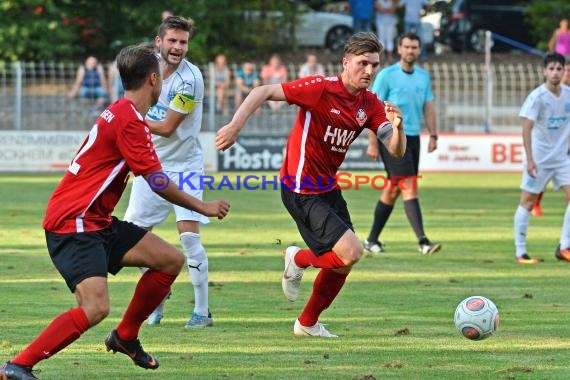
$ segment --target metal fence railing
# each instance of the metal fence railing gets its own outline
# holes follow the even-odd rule
[[[433,85],[439,129],[448,132],[512,132],[520,127],[518,111],[527,94],[543,81],[541,67],[529,64],[493,64],[487,68],[484,64],[466,63],[426,63],[424,67],[431,73]],[[77,68],[76,64],[46,62],[34,63],[21,62],[11,63],[0,63],[0,130],[89,130],[97,115],[91,102],[84,99],[68,99],[66,95],[73,83]],[[281,134],[289,130],[296,115],[296,107],[290,106],[273,111],[265,107],[255,114],[247,125],[250,133],[274,133]],[[211,73],[213,66],[209,64],[201,67],[205,79],[206,95],[202,130],[215,131],[229,120],[229,117],[215,113],[215,95],[212,90]],[[326,75],[333,75],[341,71],[340,65],[325,65]],[[290,80],[297,77],[298,66],[292,64],[288,66]],[[233,89],[227,94],[231,115],[234,110]],[[489,95],[491,107],[488,124],[486,120],[485,106]],[[234,73],[238,64],[231,64],[230,68]]]

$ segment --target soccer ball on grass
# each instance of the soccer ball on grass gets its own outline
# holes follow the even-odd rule
[[[454,319],[455,324],[459,333],[465,337],[472,340],[481,340],[489,337],[498,329],[499,323],[499,313],[495,304],[490,300],[481,296],[471,296],[460,302],[456,309]]]

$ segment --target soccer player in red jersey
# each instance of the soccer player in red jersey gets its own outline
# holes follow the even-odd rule
[[[391,104],[383,104],[368,88],[379,68],[382,47],[374,33],[362,32],[351,36],[344,47],[343,72],[335,77],[312,76],[281,84],[265,85],[254,89],[239,108],[230,122],[218,131],[216,138],[216,149],[225,150],[232,146],[249,117],[267,100],[283,101],[300,106],[295,124],[289,136],[286,148],[286,154],[280,173],[282,201],[297,224],[300,233],[309,248],[289,247],[285,250],[285,269],[282,280],[282,288],[289,302],[297,299],[304,269],[310,266],[320,269],[314,283],[312,293],[304,309],[294,325],[293,331],[295,335],[333,338],[337,336],[329,332],[319,321],[320,314],[329,307],[340,291],[352,267],[362,257],[363,245],[355,235],[346,203],[336,182],[336,174],[352,142],[366,128],[374,131],[392,154],[399,157],[404,155],[406,140],[402,130],[401,114],[398,108]]]
[[[124,266],[150,268],[139,280],[132,299],[119,324],[105,339],[106,350],[127,354],[138,366],[148,369],[156,369],[159,365],[157,359],[144,351],[137,337],[141,325],[169,291],[184,263],[184,256],[178,250],[155,235],[133,224],[119,220],[111,215],[126,186],[130,171],[153,182],[156,192],[169,201],[208,216],[225,217],[229,210],[229,204],[222,200],[204,202],[190,196],[165,179],[151,139],[151,133],[143,117],[151,106],[157,102],[162,83],[158,59],[151,45],[138,45],[123,49],[116,59],[125,90],[125,96],[107,108],[99,117],[49,201],[43,225],[50,257],[76,298],[78,306],[56,317],[28,347],[0,368],[0,379],[36,379],[31,368],[42,360],[49,358],[75,341],[88,329],[102,321],[109,313],[107,273],[117,274]]]

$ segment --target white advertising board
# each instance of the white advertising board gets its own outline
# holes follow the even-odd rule
[[[453,172],[521,172],[525,157],[521,134],[439,134],[438,149],[431,153],[427,152],[429,140],[429,135],[421,135],[420,171],[425,172],[430,171]]]
[[[41,172],[62,171],[66,170],[79,148],[83,143],[89,132],[87,131],[0,131],[0,172]],[[206,171],[217,171],[217,153],[214,146],[215,142],[215,134],[211,132],[203,132],[200,137],[204,151]]]
[[[521,134],[440,134],[438,142],[438,149],[432,153],[427,153],[429,136],[422,135],[422,147],[420,167],[422,172],[431,171],[454,172],[517,172],[521,170],[524,159],[524,151]],[[65,170],[89,132],[75,131],[25,131],[21,132],[11,131],[0,131],[0,172],[38,172],[61,171]],[[218,153],[215,149],[215,132],[203,132],[200,136],[202,146],[204,150],[205,170],[209,172],[218,171]]]
[[[71,132],[67,131],[52,131],[48,132],[38,131],[0,131],[0,171],[5,172],[38,172],[61,171],[66,169],[89,132],[75,131]]]

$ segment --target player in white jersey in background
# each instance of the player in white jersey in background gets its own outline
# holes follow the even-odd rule
[[[532,209],[531,214],[536,217],[544,216],[541,205],[542,198],[544,193],[542,191],[538,196]],[[567,59],[564,68],[564,72],[561,83],[562,86],[570,86],[570,63]],[[570,146],[568,154],[570,155]],[[570,145],[570,140],[569,143]]]
[[[549,181],[553,181],[555,188],[561,187],[566,192],[567,206],[564,216],[560,242],[555,253],[556,259],[570,261],[570,159],[568,155],[568,140],[570,136],[570,88],[561,84],[565,62],[564,56],[557,53],[552,53],[545,56],[543,74],[546,79],[545,83],[533,90],[527,97],[519,114],[523,119],[523,140],[526,156],[526,162],[522,175],[520,203],[514,217],[514,225],[516,256],[516,262],[523,264],[537,264],[543,260],[530,257],[527,252],[526,241],[528,226],[532,208],[538,196],[542,192]]]
[[[159,187],[168,180],[174,182],[187,193],[202,200],[202,191],[198,180],[203,174],[203,154],[199,139],[203,108],[204,84],[202,74],[197,67],[185,59],[194,24],[193,20],[177,16],[169,16],[162,21],[155,42],[161,58],[162,90],[157,104],[150,109],[147,115],[147,121],[153,134],[152,140],[165,174],[164,178],[157,178],[157,182],[146,182],[142,177],[134,180],[125,219],[147,229],[151,229],[163,222],[174,208],[182,248],[186,255],[191,282],[194,288],[195,300],[195,307],[185,328],[198,328],[211,326],[213,321],[209,312],[208,297],[208,259],[199,234],[199,223],[209,223],[209,219],[198,213],[181,208],[156,195],[151,187]],[[148,317],[148,324],[159,324],[162,318],[165,298],[162,304]]]

